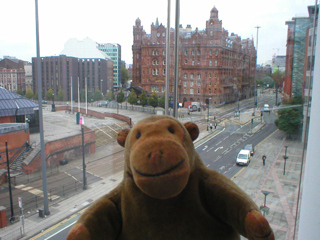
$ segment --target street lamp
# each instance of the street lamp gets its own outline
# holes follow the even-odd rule
[[[52,104],[52,110],[50,111],[55,112],[56,111],[55,107],[54,98],[54,93],[52,93],[52,101],[53,99]]]
[[[11,215],[9,219],[10,223],[14,222],[15,219],[13,207],[12,192],[11,184],[10,167],[9,159],[8,148],[8,144],[6,140],[5,144],[6,150],[7,165],[7,169],[9,190],[10,207],[11,209]]]
[[[263,190],[261,192],[263,193],[265,197],[264,200],[264,205],[259,208],[263,211],[264,214],[263,215],[265,216],[266,211],[268,215],[269,209],[266,205],[266,199],[267,195],[271,192]]]
[[[284,146],[285,148],[285,156],[283,156],[284,160],[284,168],[283,175],[285,175],[286,161],[288,159],[287,154],[287,150],[288,146]]]
[[[256,66],[255,72],[254,87],[254,109],[253,116],[255,116],[255,109],[257,106],[257,98],[256,94],[257,96],[256,87],[257,72],[257,68]],[[257,28],[257,34],[256,49],[256,59],[258,59],[258,32],[259,28],[262,28],[259,26],[254,27]],[[256,65],[257,67],[257,62]]]
[[[207,100],[206,98],[207,109],[208,107],[207,116],[207,130],[209,130],[209,125],[208,127],[209,123],[209,109],[210,99],[212,98],[208,98]]]

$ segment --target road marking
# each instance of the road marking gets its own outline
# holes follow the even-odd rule
[[[203,142],[202,141],[199,145],[197,144],[198,142],[194,145],[196,145],[196,149],[197,148],[206,143],[207,142],[221,133],[226,129],[224,127],[221,131],[216,134],[213,135],[207,139]]]
[[[218,151],[219,149],[223,149],[223,146],[220,147],[214,150],[214,152]]]
[[[207,147],[208,149],[208,145],[207,145],[201,150],[204,151]]]
[[[232,181],[243,171],[244,171],[246,167],[243,167],[242,169],[237,172],[234,176],[230,178]]]
[[[221,171],[225,169],[225,166],[223,166],[218,169]]]

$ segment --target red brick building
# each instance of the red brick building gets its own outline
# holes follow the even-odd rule
[[[241,99],[253,96],[254,77],[256,66],[256,51],[252,39],[246,39],[242,40],[241,37],[233,33],[229,35],[228,31],[222,27],[222,22],[218,17],[218,10],[214,7],[210,13],[210,17],[206,23],[206,28],[200,31],[197,27],[194,31],[189,24],[184,30],[180,24],[179,35],[179,80],[178,84],[179,102],[192,101],[198,101],[205,102],[206,99],[211,99],[209,104],[216,104],[232,102],[237,100],[239,95]],[[165,53],[166,43],[166,28],[157,21],[151,25],[151,33],[147,35],[141,24],[141,20],[138,18],[133,29],[133,37],[134,37],[132,49],[133,53],[132,86],[140,86],[148,92],[158,92],[160,96],[164,93],[165,85],[166,65],[165,61],[166,57]],[[174,66],[174,31],[170,30],[170,96],[173,92]]]
[[[15,92],[18,90],[26,91],[25,75],[25,71],[24,67],[27,63],[27,62],[14,58],[10,59],[6,58],[0,61],[0,87],[2,87],[10,91]]]

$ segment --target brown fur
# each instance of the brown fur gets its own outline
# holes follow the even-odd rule
[[[141,240],[146,239],[159,240],[170,239],[175,240],[240,239],[239,234],[254,239],[273,240],[274,236],[266,219],[262,216],[255,203],[237,186],[233,182],[217,172],[207,169],[203,164],[192,143],[199,136],[199,130],[196,124],[190,122],[183,124],[171,117],[165,116],[153,116],[140,121],[133,129],[121,131],[118,136],[118,143],[125,148],[125,165],[123,181],[118,187],[92,204],[80,218],[68,235],[68,240],[89,239],[137,239]]]

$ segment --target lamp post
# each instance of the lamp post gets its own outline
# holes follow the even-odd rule
[[[255,73],[254,86],[254,109],[253,116],[255,116],[255,109],[257,105],[257,100],[256,83],[257,73],[257,69],[255,69]],[[262,28],[259,26],[254,27],[257,28],[257,34],[256,49],[256,59],[258,59],[258,32],[259,28]],[[257,63],[256,64],[257,66]]]
[[[53,99],[52,104],[52,110],[50,111],[55,112],[56,111],[55,107],[54,98],[54,93],[52,93],[52,101]]]
[[[259,208],[263,211],[264,214],[263,215],[265,216],[266,211],[268,215],[269,209],[266,205],[266,199],[267,195],[271,192],[263,190],[261,192],[263,193],[265,198],[264,199],[264,205]]]
[[[10,202],[11,215],[9,219],[10,223],[12,223],[15,219],[13,207],[12,192],[11,184],[10,167],[8,151],[8,144],[6,140],[5,144],[6,148],[7,167],[8,175],[9,194]]]
[[[82,153],[83,159],[82,163],[83,167],[83,190],[86,190],[87,188],[86,170],[85,157],[85,150],[84,135],[84,129],[81,125],[82,139]]]
[[[284,160],[284,168],[283,175],[285,175],[286,161],[288,159],[287,154],[287,150],[288,146],[284,146],[285,148],[285,156],[283,156]]]
[[[209,130],[209,113],[210,99],[212,98],[208,98],[207,100],[206,98],[207,109],[208,107],[207,116],[207,130]]]

